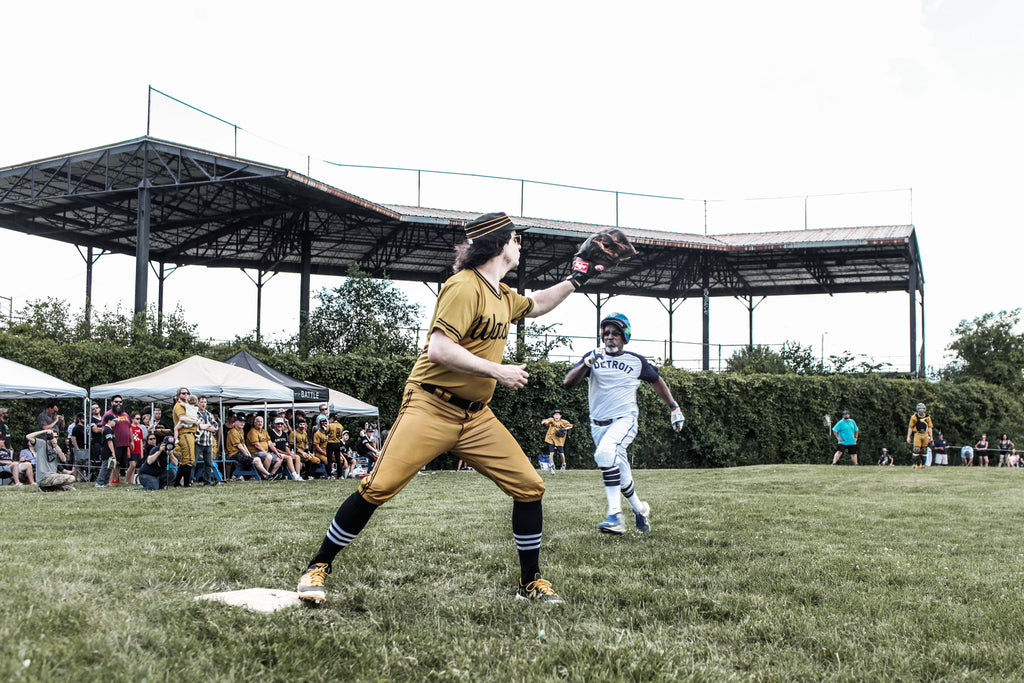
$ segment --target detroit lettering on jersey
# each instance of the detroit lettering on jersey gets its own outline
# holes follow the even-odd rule
[[[636,395],[640,382],[656,382],[660,376],[655,368],[641,355],[628,351],[624,351],[619,356],[606,357],[596,363],[586,372],[589,388],[590,418],[596,420],[603,420],[639,414]],[[577,365],[584,363],[582,358]]]

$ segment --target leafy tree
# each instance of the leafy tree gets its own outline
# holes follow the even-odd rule
[[[505,357],[507,361],[514,362],[533,361],[547,359],[550,353],[560,347],[571,347],[571,339],[557,331],[562,323],[554,323],[546,325],[531,322],[526,325],[524,333],[524,342],[520,344],[517,337],[514,344],[506,346]]]
[[[1018,395],[1024,391],[1024,334],[1015,332],[1019,322],[1021,308],[996,313],[987,313],[969,322],[965,318],[952,332],[954,339],[946,349],[954,353],[954,360],[939,373],[941,377],[952,380],[975,379],[1003,387]]]
[[[137,315],[123,311],[119,304],[114,310],[107,308],[93,310],[91,325],[86,325],[84,309],[73,313],[67,301],[53,298],[28,301],[17,313],[18,322],[12,322],[7,331],[35,339],[48,339],[64,344],[90,341],[111,344],[124,348],[135,346],[171,350],[187,355],[202,353],[209,348],[209,343],[198,337],[196,324],[190,323],[180,305],[174,311],[163,314],[162,329],[154,305],[146,313]]]
[[[794,373],[805,375],[818,375],[827,374],[826,368],[815,354],[812,346],[802,347],[799,343],[786,341],[779,354]]]
[[[757,345],[752,347],[744,347],[738,350],[727,360],[726,367],[727,371],[740,374],[785,374],[793,371],[780,354],[767,346]]]
[[[329,290],[325,287],[315,294],[318,304],[309,316],[309,350],[311,354],[326,354],[331,355],[364,352],[369,355],[384,357],[416,354],[417,343],[416,328],[421,324],[421,309],[419,305],[409,302],[407,296],[391,281],[372,278],[354,264],[349,269],[345,281],[339,286]]]

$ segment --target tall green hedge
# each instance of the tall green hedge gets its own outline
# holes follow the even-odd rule
[[[888,447],[900,463],[909,463],[909,448],[905,443],[908,420],[917,402],[925,402],[937,426],[954,446],[975,442],[984,430],[994,442],[1003,431],[1024,447],[1024,408],[1020,398],[1002,388],[988,384],[912,381],[875,376],[727,375],[659,369],[687,418],[683,431],[677,434],[669,427],[669,411],[648,386],[640,388],[640,431],[630,451],[637,468],[718,467],[765,463],[812,463],[829,461],[835,442],[823,420],[828,413],[835,422],[846,407],[860,427],[862,462],[873,463],[882,447]],[[566,449],[571,467],[590,467],[592,448],[587,419],[587,392],[585,384],[568,391],[561,386],[568,363],[529,362],[530,383],[525,390],[511,391],[498,386],[491,406],[531,457],[543,451],[544,428],[538,423],[557,409],[577,427],[569,432]],[[0,356],[20,362],[86,388],[150,372],[182,359],[173,351],[87,342],[70,345],[0,333]],[[302,359],[289,353],[261,359],[289,374],[341,390],[379,407],[384,427],[395,418],[403,385],[414,358],[385,359],[356,355]],[[15,435],[23,434],[41,408],[40,401],[9,401]],[[68,402],[69,414],[79,407]]]

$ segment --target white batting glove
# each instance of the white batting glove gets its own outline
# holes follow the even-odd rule
[[[604,347],[599,347],[587,353],[584,359],[584,364],[588,367],[593,367],[596,362],[603,359],[604,355]]]
[[[677,432],[681,430],[685,421],[685,418],[682,413],[680,408],[677,407],[672,409],[670,418],[672,427]]]

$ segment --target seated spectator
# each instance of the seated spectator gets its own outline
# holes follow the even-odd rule
[[[28,435],[26,439],[35,452],[37,484],[40,491],[66,491],[75,489],[71,486],[75,479],[73,475],[64,471],[64,465],[67,461],[67,457],[59,447],[56,433],[50,430],[39,430]]]
[[[245,443],[244,431],[244,417],[237,414],[225,439],[225,454],[228,459],[232,459],[242,467],[246,468],[253,467],[265,479],[269,479],[270,475],[261,460],[253,457]]]
[[[336,466],[327,450],[328,428],[328,423],[325,419],[324,421],[318,421],[316,429],[312,437],[312,454],[325,463],[327,475],[329,479],[336,479]]]
[[[297,424],[295,430],[291,433],[290,441],[293,453],[299,457],[301,462],[305,468],[307,478],[312,478],[312,473],[318,466],[322,465],[326,466],[327,460],[326,455],[319,455],[310,450],[309,439],[307,432],[307,424],[304,420],[300,420]]]
[[[262,461],[265,468],[269,471],[271,479],[283,479],[283,473],[279,474],[280,468],[284,461],[280,456],[276,456],[271,450],[269,432],[264,428],[263,416],[254,416],[253,421],[253,428],[246,432],[246,446],[254,459]]]
[[[289,476],[292,480],[303,481],[299,473],[301,469],[301,461],[298,455],[293,454],[289,446],[289,436],[284,417],[276,417],[270,433],[269,450],[283,460]]]
[[[0,466],[4,466],[11,474],[14,486],[19,486],[23,485],[21,479],[26,479],[29,485],[34,485],[35,483],[33,463],[28,460],[22,460],[20,456],[16,458],[7,448],[0,448]]]
[[[886,448],[883,448],[879,457],[877,464],[880,466],[894,466],[894,462],[892,457]]]
[[[169,462],[177,466],[178,462],[174,452],[175,444],[173,436],[166,436],[160,444],[148,450],[139,471],[139,481],[144,490],[153,491],[167,487],[167,467]],[[155,433],[151,438],[155,441]]]
[[[1008,467],[1021,467],[1021,459],[1017,452],[1015,448],[1010,451],[1007,458]]]

